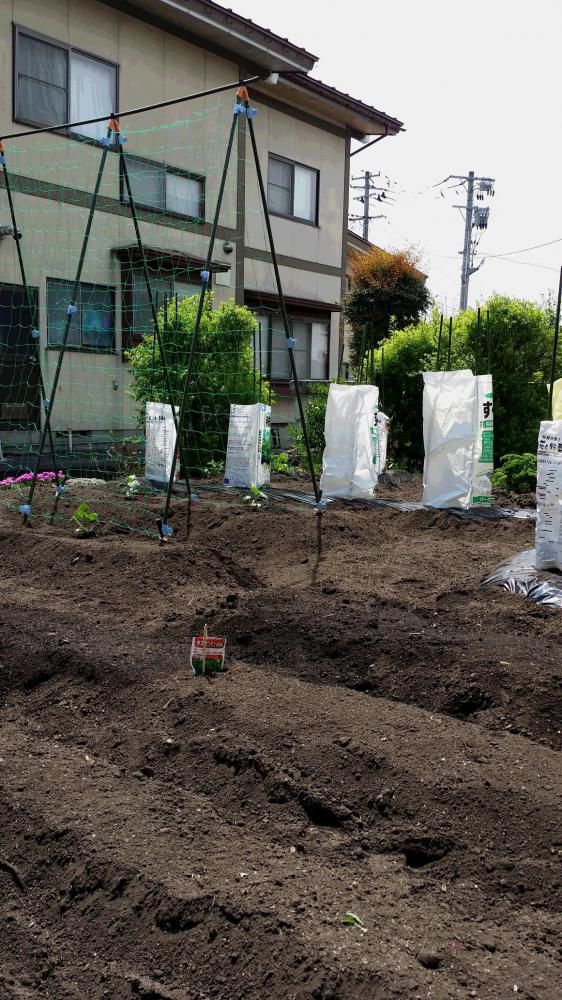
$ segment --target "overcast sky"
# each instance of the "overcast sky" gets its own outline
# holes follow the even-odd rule
[[[562,256],[561,178],[562,4],[559,0],[474,0],[466,6],[446,0],[402,0],[384,5],[365,0],[340,5],[322,0],[229,0],[226,5],[320,56],[313,75],[403,121],[407,132],[387,139],[352,159],[353,173],[381,171],[395,181],[396,205],[387,210],[388,218],[371,223],[370,240],[390,249],[413,245],[420,249],[432,292],[449,311],[458,310],[463,219],[453,205],[465,201],[463,189],[447,190],[444,199],[433,186],[449,174],[475,173],[495,178],[496,196],[485,201],[490,208],[489,228],[482,235],[479,250],[485,254],[510,254],[499,259],[488,255],[480,271],[471,278],[469,304],[476,304],[495,292],[537,300],[557,286]],[[558,244],[522,253],[525,248],[559,239]]]

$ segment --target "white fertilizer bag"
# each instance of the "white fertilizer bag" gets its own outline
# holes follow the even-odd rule
[[[344,385],[330,384],[325,420],[325,445],[320,486],[323,496],[350,499],[367,499],[372,497],[378,480],[375,463],[376,423],[378,408],[378,388],[370,385]]]
[[[176,439],[176,432],[171,405],[163,403],[150,402],[146,403],[146,438],[145,461],[145,478],[161,482],[169,482]],[[179,461],[176,466],[175,478],[179,479]]]
[[[388,437],[390,420],[388,416],[379,410],[376,415],[376,421],[374,426],[376,434],[376,438],[374,443],[375,451],[375,470],[378,477],[385,471],[387,459],[388,441]]]
[[[492,378],[491,374],[476,376],[477,388],[477,423],[473,470],[471,507],[490,507],[492,503],[492,485],[494,433],[493,428],[493,401]]]
[[[423,411],[423,427],[425,454],[423,481],[423,503],[438,508],[458,507],[467,509],[471,502],[477,404],[477,382],[470,369],[450,372],[424,372]]]
[[[537,459],[537,511],[536,534],[536,569],[562,569],[562,420],[542,421],[540,425]]]
[[[224,481],[225,485],[260,488],[270,482],[271,447],[271,407],[261,403],[247,405],[239,404],[231,404]]]

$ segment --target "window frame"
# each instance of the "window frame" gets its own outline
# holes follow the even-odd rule
[[[120,65],[110,60],[91,52],[58,40],[39,32],[14,23],[13,28],[12,59],[12,119],[14,123],[27,125],[40,128],[47,127],[44,122],[39,122],[30,118],[18,115],[18,61],[18,43],[20,34],[62,50],[67,53],[67,64],[68,74],[66,92],[66,122],[70,119],[71,72],[72,72],[71,56],[73,52],[89,59],[111,67],[115,70],[115,101],[116,107],[113,111],[118,111],[119,105]],[[98,146],[102,145],[100,141],[84,135],[71,129],[51,127],[54,133]]]
[[[169,165],[164,162],[133,154],[127,154],[126,160],[128,168],[132,162],[136,161],[159,168],[165,175],[169,174],[189,180],[194,180],[201,183],[200,216],[194,216],[170,210],[165,207],[162,209],[138,200],[134,198],[135,207],[158,215],[201,224],[205,222],[206,198],[206,176],[196,172]],[[120,162],[119,178],[120,186],[120,202],[126,206],[130,205],[123,174],[122,163]],[[166,186],[164,186],[164,196],[166,199]]]
[[[286,219],[317,228],[319,228],[319,202],[320,180],[320,169],[310,166],[299,161],[292,160],[276,153],[268,152],[268,211],[273,216]],[[286,164],[291,167],[291,187],[290,192],[292,212],[288,214],[276,211],[269,206],[269,164],[273,160]],[[314,220],[304,219],[293,214],[294,208],[294,193],[295,189],[294,172],[294,167],[301,167],[316,174],[316,195],[314,209]]]
[[[117,286],[108,284],[79,281],[79,292],[83,286],[102,289],[106,292],[110,292],[112,300],[113,334],[113,347],[98,347],[82,344],[82,325],[80,329],[80,345],[66,343],[65,353],[69,351],[105,355],[118,355],[117,344]],[[49,339],[49,318],[48,289],[49,283],[62,285],[73,286],[75,280],[67,278],[51,277],[47,276],[45,288],[46,298],[45,304],[47,332],[47,350],[60,351],[63,345],[51,343]]]

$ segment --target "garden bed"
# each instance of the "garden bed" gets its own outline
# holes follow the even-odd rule
[[[98,537],[77,539],[69,522],[74,498],[64,497],[53,525],[39,516],[23,529],[17,510],[0,509],[2,618],[0,762],[2,814],[0,857],[1,995],[9,1000],[242,1000],[382,1000],[520,997],[551,1000],[561,995],[561,696],[560,613],[479,584],[485,572],[533,542],[533,524],[525,521],[470,522],[442,512],[332,508],[320,519],[306,505],[278,504],[251,511],[236,497],[213,496],[191,506],[178,496],[173,503],[174,537],[168,544],[122,529],[137,509],[139,528],[159,513],[159,498],[130,501],[103,485],[97,494]],[[213,678],[191,678],[188,647],[207,622],[211,634],[226,635],[228,672]],[[48,513],[52,491],[41,486],[33,511]],[[388,490],[391,499],[413,499],[411,483]],[[363,927],[342,922],[348,911],[359,917]]]

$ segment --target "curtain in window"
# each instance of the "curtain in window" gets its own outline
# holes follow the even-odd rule
[[[71,56],[70,116],[73,121],[104,116],[109,119],[111,112],[116,110],[116,71],[115,67],[72,51]],[[80,134],[98,140],[107,134],[107,121],[96,124],[87,124],[74,130]]]
[[[100,349],[112,349],[114,345],[114,290],[104,287],[82,285],[80,296],[80,308],[82,339],[82,346]]]
[[[67,119],[67,97],[68,55],[67,50],[19,33],[17,50],[18,72],[17,113],[19,118],[47,125],[63,124]]]
[[[310,334],[311,324],[304,321],[292,321],[292,335],[296,340],[296,344],[293,350],[294,354],[298,379],[310,379]]]
[[[144,206],[153,207],[161,210],[165,210],[165,171],[164,167],[154,163],[128,157],[127,162],[132,193],[135,203]],[[128,195],[125,189],[125,198]]]
[[[309,221],[316,222],[316,199],[317,175],[315,171],[295,164],[294,171],[294,202],[293,213],[295,217]]]
[[[199,180],[178,175],[168,172],[166,176],[166,210],[194,218],[199,218],[201,213],[201,206],[202,184]]]
[[[311,334],[311,364],[310,377],[313,379],[328,379],[329,328],[329,324],[325,322],[313,322]]]
[[[291,177],[292,169],[291,165],[282,161],[270,158],[269,162],[268,185],[268,205],[271,211],[286,215],[291,215],[292,210],[291,201]]]
[[[279,319],[274,318],[272,332],[272,355],[271,370],[272,378],[287,379],[291,378],[291,371],[285,333],[280,323]]]
[[[47,280],[47,287],[48,345],[57,346],[62,344],[67,314],[67,308],[70,303],[73,289],[73,283],[55,280]],[[81,326],[80,307],[78,312],[73,316],[67,341],[67,346],[80,347],[80,330]],[[79,302],[75,303],[79,308]]]

